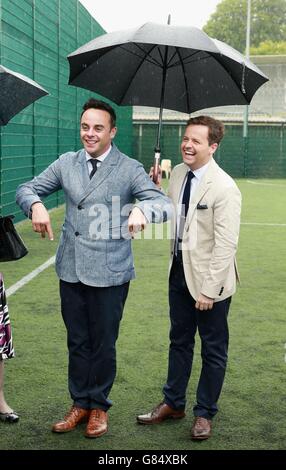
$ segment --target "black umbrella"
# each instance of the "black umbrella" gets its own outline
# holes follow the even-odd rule
[[[227,44],[211,38],[198,28],[147,23],[138,28],[104,34],[84,45],[69,55],[70,73],[69,84],[94,91],[120,105],[135,105],[160,107],[159,121],[155,154],[155,179],[157,174],[160,155],[160,140],[163,108],[189,113],[201,109],[225,105],[248,105],[256,91],[268,79],[255,65]]]
[[[13,117],[23,109],[41,97],[48,95],[48,92],[34,81],[23,75],[12,71],[7,68],[0,65],[0,125],[6,125],[12,117]]]

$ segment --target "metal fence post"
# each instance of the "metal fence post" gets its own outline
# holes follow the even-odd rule
[[[248,152],[248,148],[249,138],[248,134],[245,136],[243,136],[243,177],[247,177],[247,170]]]
[[[33,24],[32,29],[32,72],[33,80],[35,80],[35,0],[32,0],[32,20]],[[35,166],[36,168],[35,144],[35,103],[33,103],[32,108],[33,106],[32,125],[32,174],[34,178],[36,175]]]
[[[60,0],[58,0],[58,9],[57,30],[57,89],[58,93],[57,100],[57,155],[59,158],[60,148],[60,135],[59,137],[60,131],[59,127],[60,121],[60,52],[59,54],[60,46],[60,21],[61,17],[60,10]],[[58,208],[59,204],[59,191],[57,191],[56,196],[56,205]]]

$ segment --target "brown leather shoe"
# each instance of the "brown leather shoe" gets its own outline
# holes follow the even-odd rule
[[[211,435],[211,420],[209,420],[203,417],[198,416],[197,418],[196,416],[191,430],[191,436],[192,440],[203,440],[207,439],[212,436]]]
[[[176,410],[167,405],[167,404],[163,402],[158,405],[150,413],[143,415],[141,415],[137,416],[137,422],[141,424],[157,424],[167,419],[179,419],[185,417],[185,412],[182,410]]]
[[[56,423],[52,426],[52,432],[61,433],[63,433],[68,432],[72,430],[80,423],[87,421],[89,417],[91,410],[87,409],[79,408],[81,407],[72,406],[72,407],[65,417],[60,421]]]
[[[99,437],[106,433],[108,429],[107,422],[108,424],[108,414],[104,410],[98,409],[92,409],[90,415],[89,420],[86,429],[85,436],[89,438],[94,438]]]

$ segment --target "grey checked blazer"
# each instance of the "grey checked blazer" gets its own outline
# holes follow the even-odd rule
[[[131,246],[131,241],[128,231],[127,223],[129,214],[136,199],[140,202],[135,204],[141,209],[149,221],[160,222],[165,221],[170,217],[172,210],[170,201],[152,182],[139,162],[128,157],[120,152],[113,143],[112,150],[90,181],[84,149],[63,154],[38,176],[32,180],[19,186],[16,197],[17,202],[27,216],[29,216],[31,205],[59,189],[63,189],[66,203],[66,213],[56,257],[56,271],[60,279],[69,282],[80,282],[92,286],[105,287],[115,285],[120,285],[134,278],[135,274]]]

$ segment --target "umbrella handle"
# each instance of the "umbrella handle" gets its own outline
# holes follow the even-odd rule
[[[155,153],[153,167],[153,175],[152,179],[155,184],[158,182],[159,173],[160,159],[160,150],[159,152],[155,150]]]

